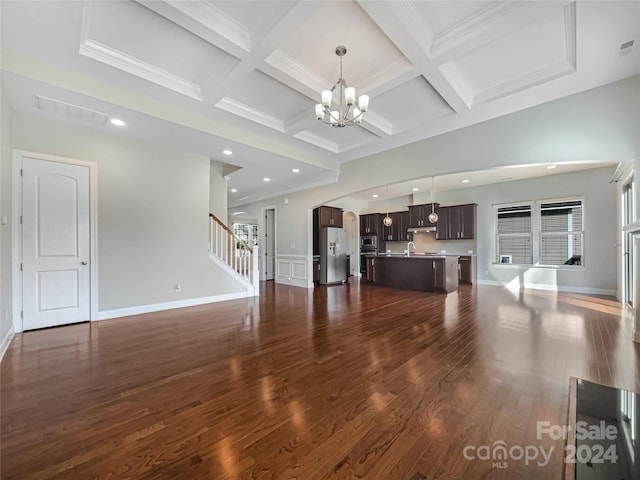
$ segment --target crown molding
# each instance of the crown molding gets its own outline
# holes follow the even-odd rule
[[[301,140],[329,151],[333,153],[339,153],[340,149],[338,144],[318,135],[312,133],[307,130],[303,130],[303,131],[296,133],[293,137]]]
[[[223,97],[215,106],[220,109],[276,130],[283,133],[285,130],[283,121],[273,116],[267,114],[261,111],[248,106],[228,97]]]
[[[333,83],[321,77],[290,56],[280,50],[276,50],[265,59],[265,63],[287,75],[295,79],[312,90],[319,92],[327,88],[327,86]]]
[[[251,40],[250,35],[246,27],[216,7],[210,2],[196,2],[180,0],[164,0],[164,2],[206,28],[210,31],[225,38],[243,50],[247,52],[251,51]],[[150,3],[147,1],[140,3]]]

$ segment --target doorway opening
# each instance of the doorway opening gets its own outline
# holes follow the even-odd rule
[[[264,260],[263,263],[263,279],[268,281],[275,279],[275,227],[275,208],[267,208],[263,210],[263,224],[264,228],[262,230],[263,252],[262,256]]]

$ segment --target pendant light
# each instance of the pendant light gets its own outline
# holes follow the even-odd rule
[[[434,177],[431,177],[431,189],[430,194],[432,211],[428,216],[428,221],[433,224],[438,222],[438,215],[434,210],[433,196],[434,184]]]
[[[387,209],[387,213],[385,217],[383,218],[383,222],[384,226],[389,227],[392,225],[393,221],[388,212],[388,207]],[[388,185],[387,183],[386,190],[387,188],[387,193],[386,198],[387,196],[387,203],[388,201]]]

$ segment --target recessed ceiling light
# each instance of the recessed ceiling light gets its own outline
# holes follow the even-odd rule
[[[113,125],[121,127],[125,126],[126,124],[123,120],[116,118],[111,118],[110,121]]]
[[[462,180],[462,183],[469,183],[470,180],[466,179]]]
[[[373,194],[372,197],[374,198],[378,198],[378,194]]]
[[[413,191],[416,192],[414,191],[419,191],[419,188],[415,187],[411,190]]]
[[[270,182],[271,179],[267,177],[266,177],[262,179],[264,180],[262,181],[266,182]]]
[[[295,173],[299,173],[300,171],[300,169],[296,168],[292,169],[292,172]]]
[[[230,190],[232,193],[237,193],[237,189],[233,188]]]
[[[554,165],[550,165],[545,168],[549,169],[554,169],[558,166]]]
[[[231,150],[227,149],[226,149],[221,152],[225,155],[231,155],[234,153]]]

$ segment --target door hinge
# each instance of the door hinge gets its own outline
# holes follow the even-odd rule
[[[24,315],[22,314],[25,312],[21,311],[20,314],[21,319],[23,319]]]
[[[20,169],[20,176],[23,176],[23,169]]]
[[[21,263],[20,266],[20,270],[22,273],[23,269],[23,263]]]
[[[20,224],[23,224],[23,217],[24,216],[20,215]]]

